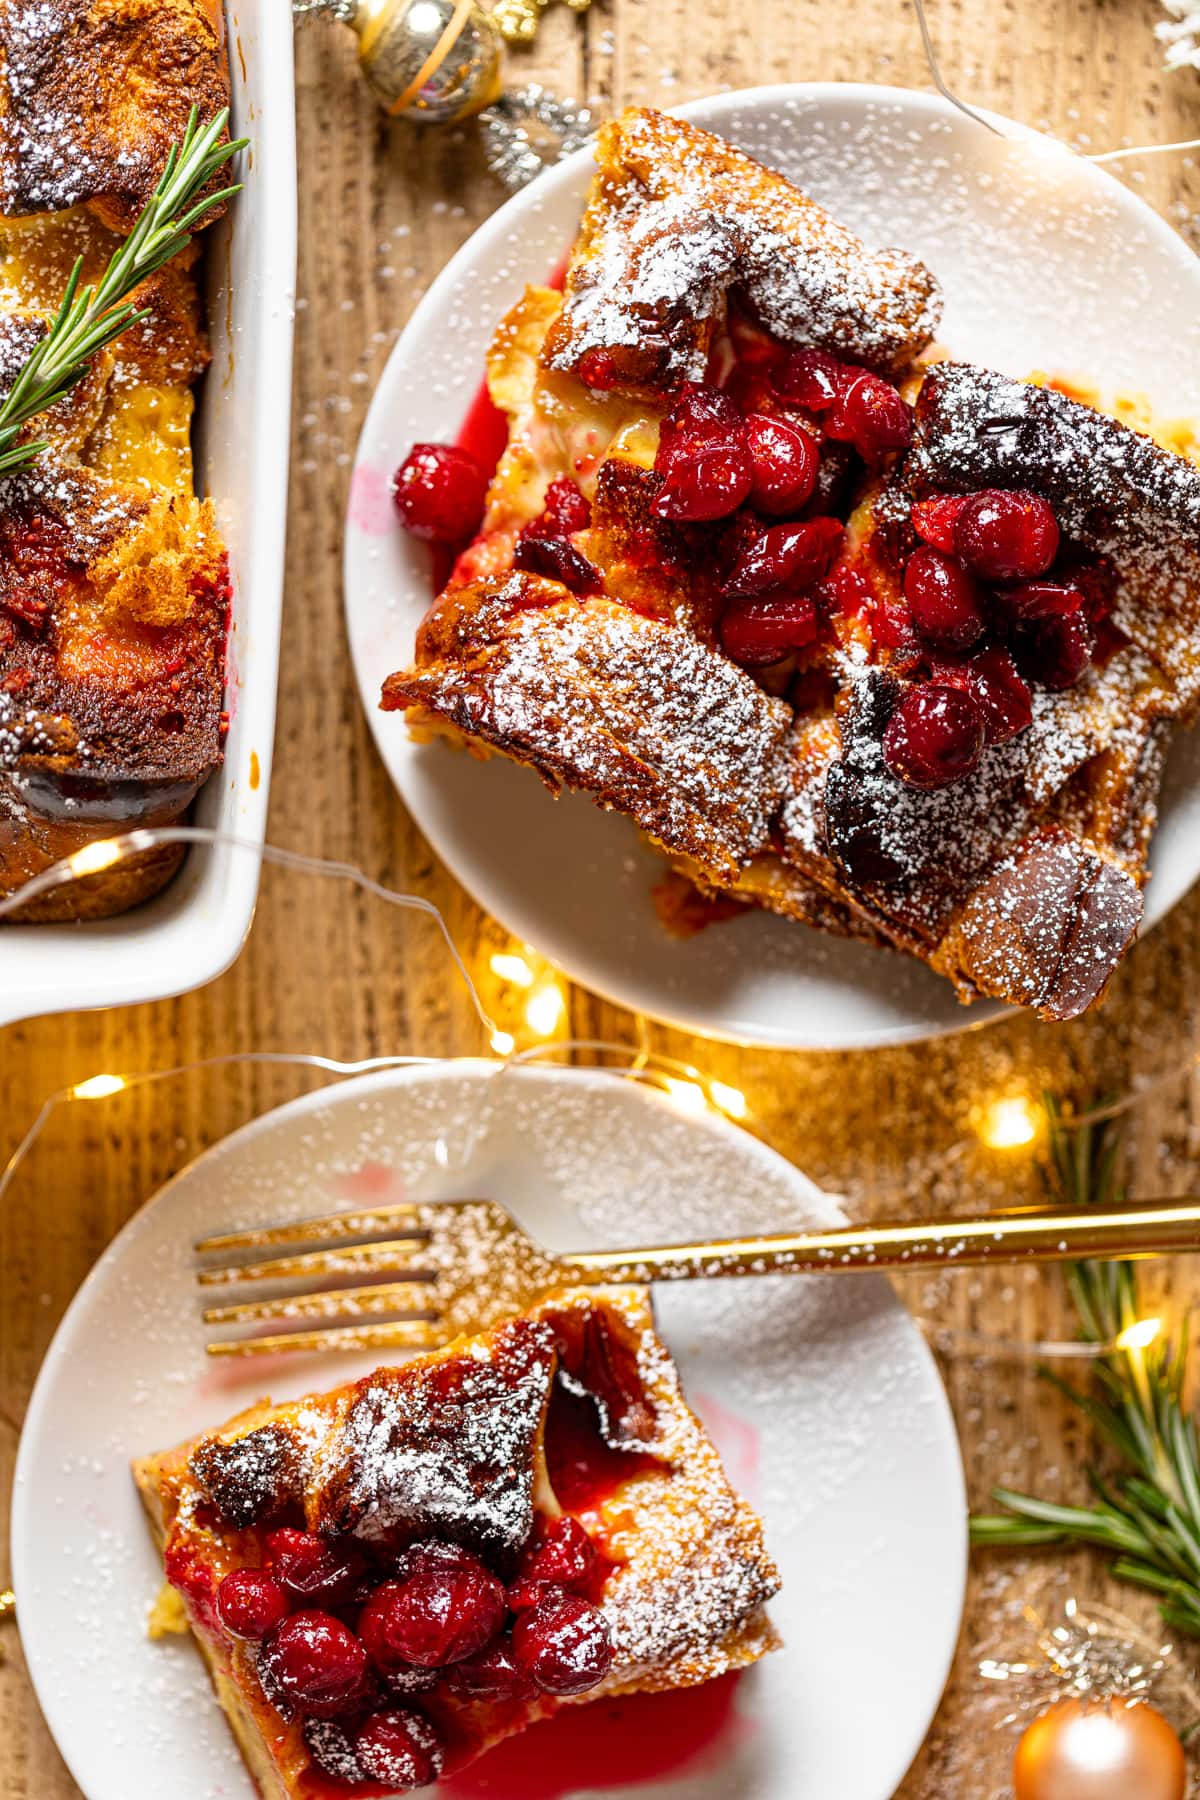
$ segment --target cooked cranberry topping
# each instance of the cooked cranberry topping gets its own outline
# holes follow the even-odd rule
[[[482,1651],[454,1666],[450,1680],[455,1691],[464,1697],[473,1699],[510,1700],[531,1698],[537,1690],[533,1680],[517,1667],[513,1659],[511,1641],[506,1635],[496,1639]]]
[[[383,1671],[383,1685],[393,1694],[406,1696],[428,1692],[436,1685],[441,1677],[439,1669],[418,1667],[413,1665],[394,1665]]]
[[[883,739],[884,758],[890,771],[910,785],[927,790],[947,785],[970,773],[978,763],[984,744],[984,721],[979,708],[968,693],[942,683],[926,683],[909,689],[891,715]]]
[[[660,474],[669,475],[677,461],[690,459],[702,448],[735,442],[740,438],[743,423],[740,411],[728,393],[710,384],[685,383],[675,403],[661,424],[655,467]]]
[[[952,495],[932,496],[917,503],[912,507],[911,520],[913,528],[926,543],[947,554],[953,554],[955,550],[955,522],[965,503],[966,496]]]
[[[333,1720],[307,1719],[304,1724],[303,1733],[305,1743],[316,1766],[334,1780],[348,1784],[365,1781],[366,1774],[356,1755],[352,1738],[345,1728]]]
[[[976,582],[958,561],[931,547],[921,547],[909,558],[904,577],[904,590],[916,628],[922,640],[932,648],[962,652],[972,648],[982,636],[985,629],[983,598]]]
[[[587,528],[591,519],[591,507],[575,482],[566,477],[560,477],[551,482],[547,488],[544,500],[544,508],[540,523],[549,528],[551,535],[569,535]]]
[[[509,1609],[520,1612],[537,1604],[548,1585],[579,1592],[587,1589],[595,1577],[597,1564],[596,1552],[588,1533],[579,1521],[567,1514],[542,1521],[535,1539],[523,1558],[517,1579],[508,1586],[507,1594]]]
[[[986,489],[968,496],[955,521],[955,549],[976,572],[992,580],[1019,580],[1044,575],[1054,561],[1059,545],[1059,530],[1053,511],[1043,497],[1025,490]]]
[[[815,348],[792,352],[774,375],[774,384],[780,396],[812,411],[825,411],[833,405],[846,382],[855,373],[828,352]]]
[[[582,595],[597,592],[601,585],[599,571],[589,559],[568,542],[567,537],[534,535],[523,532],[518,539],[514,555],[514,567],[556,580],[575,594]]]
[[[503,1625],[506,1613],[504,1588],[476,1557],[456,1546],[425,1547],[401,1561],[399,1579],[383,1583],[370,1598],[359,1620],[359,1630],[372,1657],[382,1669],[398,1664],[442,1668],[479,1651]]]
[[[405,1708],[375,1714],[364,1723],[356,1734],[354,1745],[356,1758],[366,1775],[397,1792],[423,1787],[436,1780],[442,1768],[443,1756],[437,1733],[429,1720],[415,1709]]]
[[[804,522],[771,526],[758,533],[741,552],[720,590],[726,595],[752,597],[783,589],[794,590],[810,587],[825,576],[842,541],[844,527],[835,519],[823,517]]]
[[[404,526],[415,535],[433,543],[453,545],[463,542],[475,534],[482,519],[489,477],[485,468],[468,452],[454,445],[416,444],[396,474],[393,487],[394,500]]]
[[[516,1665],[546,1693],[564,1697],[582,1693],[598,1684],[606,1675],[613,1661],[611,1634],[607,1620],[599,1610],[575,1595],[549,1593],[536,1607],[519,1615],[512,1633],[513,1657]]]
[[[266,1543],[272,1573],[282,1586],[298,1597],[330,1606],[342,1605],[354,1599],[367,1569],[367,1559],[361,1548],[350,1538],[331,1541],[301,1530],[281,1528],[268,1533]]]
[[[319,1716],[333,1716],[361,1705],[369,1686],[369,1668],[366,1650],[344,1623],[323,1611],[307,1610],[288,1617],[264,1644],[261,1665],[267,1676],[267,1691],[278,1690],[288,1699]]]
[[[1031,694],[1028,685],[1022,678],[1011,655],[1003,648],[988,648],[973,657],[965,664],[966,688],[980,710],[984,721],[985,739],[988,744],[1003,744],[1028,727],[1032,718]]]
[[[770,515],[784,515],[796,512],[808,501],[815,487],[820,458],[817,443],[809,433],[783,419],[756,414],[746,419],[745,434],[754,470],[750,501],[758,510]]]
[[[906,447],[912,439],[912,413],[896,389],[879,377],[863,371],[838,394],[824,422],[829,435],[837,440],[851,442],[864,458],[873,461],[892,451]]]
[[[660,518],[683,522],[704,522],[728,516],[748,497],[753,481],[753,466],[745,444],[735,442],[706,445],[693,451],[673,455],[664,485],[652,504],[652,509]]]
[[[1084,612],[1080,610],[1066,613],[1050,613],[1039,619],[1019,622],[1011,634],[1012,647],[1019,668],[1026,677],[1054,690],[1066,689],[1074,684],[1091,660],[1095,645],[1095,633]]]
[[[721,618],[719,633],[722,648],[731,660],[746,668],[766,667],[810,643],[817,636],[818,622],[815,604],[808,595],[779,595],[764,599],[735,598],[729,602]]]
[[[1017,620],[1032,621],[1089,611],[1083,591],[1073,583],[1063,583],[1046,580],[1029,580],[1004,588],[998,596],[1002,609]]]
[[[607,390],[616,385],[620,378],[617,362],[611,352],[602,348],[596,348],[583,353],[576,366],[576,371],[581,381],[592,389]]]
[[[223,1578],[217,1590],[216,1604],[219,1621],[232,1636],[249,1641],[262,1639],[288,1616],[290,1603],[287,1595],[277,1581],[265,1570],[234,1570]]]

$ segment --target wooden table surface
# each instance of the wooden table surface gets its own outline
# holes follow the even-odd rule
[[[429,280],[503,196],[484,168],[474,128],[422,135],[384,121],[355,73],[351,34],[319,17],[297,29],[301,227],[289,547],[278,739],[270,825],[272,842],[357,862],[387,882],[437,901],[493,1004],[521,1031],[510,998],[488,974],[488,956],[509,941],[456,887],[408,820],[375,755],[351,677],[341,617],[340,540],[349,466],[362,415],[392,343]],[[1197,1047],[1200,893],[1192,893],[1127,961],[1101,1014],[1061,1028],[1017,1018],[931,1045],[858,1054],[777,1054],[712,1045],[656,1026],[572,989],[567,1027],[573,1036],[648,1043],[744,1090],[758,1130],[863,1214],[934,1202],[964,1208],[1037,1194],[1036,1157],[984,1150],[975,1134],[979,1104],[1001,1093],[1124,1091],[1170,1073],[1129,1118],[1130,1149],[1143,1188],[1180,1191],[1188,1183],[1197,1127],[1191,1078],[1178,1072]],[[164,1004],[29,1023],[0,1032],[0,1158],[10,1150],[48,1091],[98,1072],[180,1064],[234,1048],[314,1050],[346,1058],[382,1053],[458,1054],[482,1048],[474,1018],[431,928],[336,887],[267,872],[252,937],[235,968],[204,991]],[[294,1074],[240,1069],[77,1108],[55,1122],[0,1213],[0,1509],[6,1501],[21,1419],[41,1359],[63,1310],[103,1246],[171,1171],[242,1121],[299,1090]],[[671,105],[718,89],[791,79],[841,79],[928,86],[915,19],[904,0],[758,0],[599,0],[585,17],[551,4],[535,48],[509,57],[510,83],[536,78],[605,112],[634,101]],[[948,75],[976,100],[1094,148],[1200,136],[1200,76],[1162,71],[1153,0],[929,0]],[[1106,1585],[1100,1562],[1084,1554],[1018,1564],[976,1557],[955,1673],[927,1744],[898,1793],[906,1800],[1002,1800],[1011,1748],[975,1672],[979,1655],[995,1650],[1015,1604],[1117,1596],[1131,1616],[1152,1622],[1153,1608]],[[958,1351],[943,1360],[975,1502],[999,1480],[1082,1498],[1089,1438],[1025,1366]],[[913,1310],[964,1332],[1043,1336],[1067,1326],[1060,1278],[963,1274],[903,1284]],[[0,1793],[8,1800],[62,1800],[77,1792],[45,1730],[11,1630],[0,1634]],[[1194,162],[1174,155],[1122,164],[1127,178],[1195,242],[1200,184]],[[1196,1275],[1182,1262],[1160,1272],[1173,1312],[1195,1299]]]

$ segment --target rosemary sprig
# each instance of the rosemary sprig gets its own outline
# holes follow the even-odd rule
[[[1039,1372],[1082,1410],[1118,1456],[1124,1471],[1111,1483],[1093,1468],[1088,1475],[1097,1499],[1088,1507],[1063,1506],[1000,1487],[992,1495],[1006,1512],[972,1518],[971,1539],[978,1546],[1015,1547],[1086,1541],[1111,1552],[1113,1575],[1157,1593],[1162,1617],[1174,1629],[1200,1638],[1200,1445],[1195,1414],[1185,1404],[1190,1339],[1186,1320],[1174,1345],[1160,1333],[1150,1344],[1122,1337],[1143,1318],[1134,1263],[1086,1261],[1070,1265],[1067,1277],[1083,1340],[1110,1347],[1095,1362],[1097,1393],[1078,1392],[1046,1368]],[[1054,1103],[1047,1099],[1053,1169],[1063,1195],[1078,1204],[1119,1204],[1123,1194],[1116,1180],[1118,1137],[1109,1124],[1068,1129]]]
[[[76,262],[54,321],[25,362],[0,407],[0,476],[29,465],[48,447],[44,441],[16,441],[25,424],[57,403],[84,377],[95,354],[150,314],[127,299],[139,284],[180,252],[202,216],[240,191],[239,183],[207,196],[203,193],[216,171],[248,143],[247,139],[220,143],[229,112],[223,109],[201,128],[197,110],[193,107],[183,138],[170,152],[157,188],[128,237],[114,255],[97,287],[80,287],[83,258]]]

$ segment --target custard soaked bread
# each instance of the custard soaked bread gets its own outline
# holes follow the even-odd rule
[[[136,827],[177,821],[220,760],[229,593],[226,559],[209,503],[195,497],[190,442],[193,385],[208,364],[194,243],[135,290],[134,301],[150,315],[95,358],[88,378],[26,432],[50,447],[28,469],[0,479],[0,895],[95,839]],[[28,352],[47,331],[77,257],[85,284],[96,282],[153,192],[170,146],[182,137],[193,104],[207,120],[229,100],[222,16],[215,0],[51,0],[34,8],[0,0],[0,392],[8,392]],[[178,865],[181,851],[159,850],[47,895],[23,916],[42,918],[100,917],[123,910],[157,891]]]
[[[506,753],[630,816],[701,889],[917,956],[947,976],[965,1001],[984,993],[1066,1019],[1094,1004],[1137,930],[1163,756],[1173,727],[1191,721],[1200,691],[1200,469],[1185,456],[1062,391],[934,358],[937,284],[911,257],[868,250],[784,180],[708,134],[659,114],[635,113],[600,133],[597,173],[563,295],[533,288],[500,325],[488,378],[510,429],[481,525],[419,633],[414,664],[385,682],[383,706],[406,709],[411,729]]]

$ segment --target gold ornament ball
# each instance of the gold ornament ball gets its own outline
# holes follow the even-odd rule
[[[390,114],[421,122],[443,124],[466,118],[495,102],[501,90],[501,40],[492,20],[471,0],[356,0],[348,21],[359,38],[359,61],[364,75],[375,94]]]
[[[1185,1800],[1187,1784],[1186,1758],[1178,1735],[1158,1711],[1147,1703],[1122,1701],[1089,1701],[1061,1700],[1032,1722],[1018,1744],[1014,1765],[1014,1800]]]

